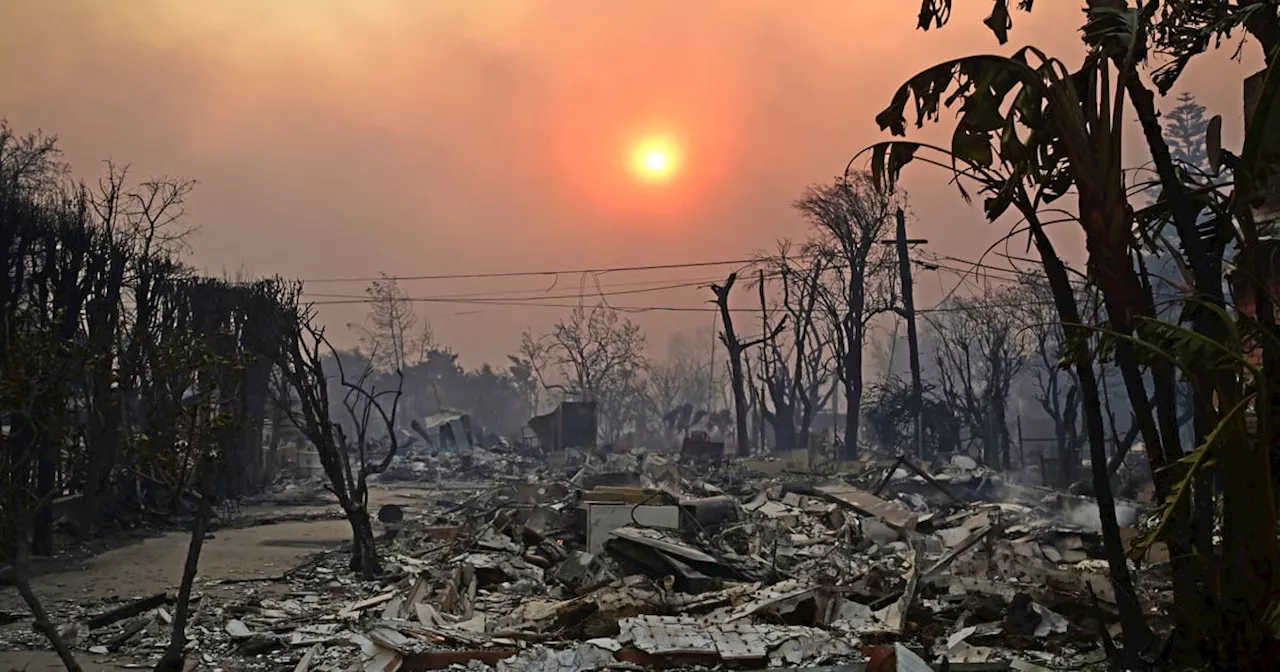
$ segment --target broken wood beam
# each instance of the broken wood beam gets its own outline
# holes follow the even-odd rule
[[[912,460],[904,456],[900,462],[909,469],[924,479],[932,486],[956,503],[964,504],[966,502],[961,499],[935,478]]]
[[[168,593],[163,592],[142,598],[90,618],[86,624],[92,629],[98,629],[127,618],[133,617],[165,605],[169,600]]]
[[[894,474],[899,466],[904,462],[905,458],[904,456],[899,456],[893,464],[887,471],[884,477],[870,494],[878,498],[891,481]]]
[[[149,619],[138,617],[125,625],[123,630],[104,642],[104,646],[110,651],[116,651],[124,644],[144,630],[150,622]]]
[[[988,524],[971,533],[923,573],[925,577],[934,576],[952,564],[960,555],[986,537],[993,531],[994,527]]]

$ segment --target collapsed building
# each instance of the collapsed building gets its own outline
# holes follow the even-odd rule
[[[427,465],[420,504],[379,512],[389,532],[380,544],[387,571],[379,581],[363,583],[348,575],[343,553],[324,553],[274,578],[251,581],[231,599],[205,598],[190,631],[205,665],[240,669],[411,671],[437,669],[557,670],[638,669],[742,669],[921,670],[1087,669],[1104,661],[1103,643],[1118,632],[1115,599],[1102,556],[1097,504],[1087,498],[1008,482],[962,454],[932,468],[909,459],[870,457],[857,464],[807,466],[780,459],[734,460],[662,456],[638,450],[593,451],[559,445],[552,431],[550,443],[566,458],[553,464],[538,451],[473,449],[418,454],[414,459]],[[55,606],[85,625],[75,644],[105,660],[159,654],[171,595],[159,595],[144,604]],[[1156,543],[1142,559],[1139,588],[1145,608],[1158,617],[1169,600],[1166,550]],[[1138,502],[1122,502],[1118,508],[1126,544],[1142,538]]]

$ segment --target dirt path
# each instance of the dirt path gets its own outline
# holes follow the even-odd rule
[[[33,578],[33,590],[55,613],[57,603],[69,602],[88,605],[112,596],[127,599],[175,589],[180,582],[190,535],[173,532],[151,539],[117,548],[85,561],[79,570],[44,574]],[[200,579],[236,579],[276,576],[301,562],[312,553],[336,546],[350,538],[350,528],[344,519],[279,522],[219,530],[204,543],[200,564]],[[0,672],[25,669],[31,672],[63,669],[55,655],[45,652],[0,652]],[[281,517],[337,514],[337,506],[261,505],[245,509],[241,516],[263,521]],[[391,502],[411,509],[430,493],[420,488],[371,489],[371,509]],[[14,589],[0,591],[0,611],[23,612],[27,609]],[[92,663],[92,655],[81,653],[82,664]],[[89,670],[120,669],[110,665],[85,668]],[[5,627],[28,627],[27,623],[19,622]],[[236,589],[233,585],[219,589]]]

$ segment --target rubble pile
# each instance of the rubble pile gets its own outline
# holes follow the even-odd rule
[[[490,479],[528,474],[545,467],[545,462],[535,455],[525,452],[519,452],[504,444],[495,445],[491,450],[480,446],[473,446],[463,451],[439,451],[420,444],[413,444],[393,456],[388,468],[379,475],[379,480],[384,483],[407,482],[419,483],[454,480],[461,474],[477,479]]]
[[[906,460],[827,477],[735,464],[694,471],[661,456],[628,452],[554,468],[543,459],[536,470],[517,455],[451,453],[427,467],[441,479],[491,480],[492,487],[447,492],[420,507],[407,508],[391,540],[383,540],[384,576],[363,584],[347,573],[345,553],[329,551],[279,577],[234,586],[203,581],[189,632],[191,650],[209,666],[257,669],[404,671],[451,668],[574,672],[610,668],[771,668],[862,663],[869,669],[925,669],[944,660],[951,670],[1052,669],[1068,665],[1083,669],[1102,660],[1102,641],[1119,632],[1092,501],[1040,489],[1006,485],[965,457],[932,474]],[[162,594],[106,612],[85,607],[59,614],[72,627],[72,646],[100,657],[158,655],[167,641],[170,597]],[[1156,612],[1167,598],[1157,563],[1139,576],[1143,605]]]

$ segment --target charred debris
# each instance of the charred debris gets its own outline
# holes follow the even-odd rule
[[[384,505],[375,514],[382,574],[367,580],[352,571],[344,549],[321,553],[275,577],[238,582],[230,594],[211,579],[199,583],[186,629],[188,657],[211,668],[400,671],[443,669],[552,670],[642,669],[1029,670],[1102,667],[1120,631],[1115,589],[1107,574],[1097,502],[1090,498],[1014,483],[962,454],[928,463],[870,453],[855,462],[813,460],[801,453],[756,459],[726,458],[723,443],[686,441],[682,450],[663,453],[608,447],[563,447],[556,434],[594,443],[591,409],[569,406],[539,426],[547,444],[476,446],[457,417],[455,444],[444,449],[419,441],[395,455],[373,485],[413,493],[412,505]],[[160,656],[169,641],[176,595],[164,593],[100,605],[50,604],[68,646],[97,661],[135,661]],[[1169,600],[1167,552],[1158,545],[1134,563],[1139,599],[1157,631]],[[322,490],[322,477],[281,482],[273,497],[296,498]],[[1117,509],[1126,541],[1138,538],[1140,502],[1119,502]],[[8,646],[41,645],[42,634],[10,629]],[[435,421],[419,423],[427,436],[441,435]]]

